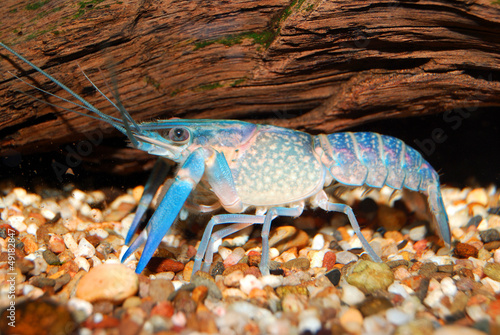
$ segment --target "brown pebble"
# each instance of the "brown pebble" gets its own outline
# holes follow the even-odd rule
[[[113,312],[114,306],[111,302],[107,301],[99,301],[94,303],[93,304],[93,312],[96,313],[109,314]]]
[[[196,287],[195,287],[192,293],[192,299],[198,304],[203,303],[206,298],[208,294],[208,287],[204,286],[205,285],[201,285]]]
[[[155,279],[150,281],[149,288],[149,294],[152,298],[154,302],[166,301],[170,295],[170,294],[174,292],[175,290],[174,286],[171,280],[164,279],[158,278],[160,279]]]
[[[50,239],[49,229],[48,229],[47,225],[43,225],[39,227],[36,233],[37,241],[40,243],[47,243]]]
[[[29,234],[21,238],[21,241],[24,245],[23,249],[26,254],[30,254],[38,250],[38,245],[36,241],[34,236]]]
[[[329,251],[325,253],[322,264],[322,267],[325,267],[327,270],[328,271],[332,270],[336,262],[336,255],[334,252],[330,251]]]
[[[438,269],[436,269],[440,272],[449,273],[453,273],[453,264],[447,264],[443,265],[438,265]]]
[[[171,302],[169,301],[161,301],[151,309],[151,315],[159,315],[165,318],[171,318],[174,313],[174,308]]]
[[[49,250],[50,250],[56,254],[60,254],[66,250],[66,247],[63,239],[60,235],[56,234],[52,234],[49,239],[48,246]]]
[[[183,272],[183,278],[184,280],[189,282],[191,280],[192,270],[193,272],[194,261],[189,261],[185,266]]]
[[[495,250],[500,248],[500,241],[492,241],[494,242],[489,242],[484,244],[484,248],[489,251]]]
[[[483,270],[485,275],[496,281],[500,282],[500,264],[496,263],[488,263],[484,268]]]
[[[393,307],[391,301],[386,298],[382,297],[371,297],[369,298],[364,300],[359,307],[360,312],[361,312],[364,317],[367,317],[386,310]]]
[[[211,313],[207,311],[203,311],[196,313],[196,324],[197,322],[199,332],[203,333],[204,334],[218,334],[219,330],[217,326],[216,321],[212,313]],[[249,333],[245,331],[246,334],[250,334]]]
[[[168,258],[152,257],[150,261],[148,262],[147,267],[151,272],[158,273],[163,272],[167,272],[171,271],[175,273],[182,271],[184,268],[184,264],[180,262]]]
[[[419,274],[425,276],[425,277],[429,277],[433,274],[437,272],[437,265],[431,262],[429,262],[422,264],[422,265],[418,271]]]
[[[405,224],[407,220],[406,214],[404,211],[385,205],[379,205],[376,218],[379,225],[383,227],[389,231],[399,231]]]
[[[53,279],[39,276],[34,276],[29,279],[29,283],[34,286],[41,288],[48,287],[46,286],[54,287],[56,283],[57,282]]]
[[[71,279],[71,278],[70,274],[66,273],[55,279],[55,284],[54,289],[56,292],[61,289],[64,285],[68,284]]]
[[[223,273],[223,274],[221,275],[226,276],[235,271],[239,270],[243,272],[249,268],[249,265],[243,263],[239,263],[234,265],[233,265],[226,268]]]
[[[293,259],[284,263],[282,267],[291,270],[295,269],[296,270],[300,270],[304,271],[309,269],[310,267],[310,262],[308,258],[302,257],[298,257],[300,258]]]
[[[407,260],[402,259],[402,260],[387,261],[389,262],[385,263],[392,269],[396,268],[400,266],[408,267],[409,263]]]
[[[283,299],[287,294],[291,294],[308,295],[308,291],[306,287],[304,286],[294,286],[284,285],[286,286],[281,286],[276,288],[276,294],[277,294],[279,298]]]
[[[478,254],[478,249],[473,246],[469,244],[459,242],[459,243],[456,244],[454,252],[457,257],[462,258],[467,258],[472,257],[477,258]]]
[[[44,260],[48,263],[46,264],[55,265],[60,265],[61,263],[57,255],[55,255],[52,251],[47,249],[42,253]]]
[[[259,253],[252,253],[248,255],[248,265],[251,266],[259,266],[261,259],[261,254]]]
[[[184,290],[179,290],[176,295],[173,301],[173,305],[176,311],[181,311],[187,314],[188,314],[192,313],[196,311],[197,306],[196,302],[192,299],[190,294],[188,291]]]
[[[245,276],[250,274],[255,276],[256,278],[260,278],[262,275],[259,268],[255,266],[252,266],[250,267],[244,271],[244,274]]]

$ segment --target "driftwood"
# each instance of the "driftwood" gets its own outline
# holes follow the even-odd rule
[[[479,107],[500,105],[500,6],[498,1],[450,0],[397,1],[239,0],[179,0],[86,0],[82,1],[46,0],[32,1],[2,0],[0,39],[68,86],[105,113],[118,116],[117,112],[87,81],[78,66],[108,95],[118,92],[122,102],[137,121],[171,117],[235,119],[286,126],[314,132],[332,132],[372,120],[430,114],[458,108],[473,110]],[[32,84],[64,97],[68,95],[4,50],[0,51],[0,105],[0,155],[23,154],[65,149],[67,143],[73,142],[75,151],[79,140],[91,137],[99,147],[101,137],[122,136],[104,123],[49,106],[19,92],[24,92],[67,108],[71,105],[37,91],[12,77],[14,73]],[[138,161],[138,154],[124,155],[132,149],[124,149],[123,154],[115,153],[124,162]]]

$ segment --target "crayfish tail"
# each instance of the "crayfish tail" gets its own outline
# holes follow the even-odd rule
[[[439,185],[433,184],[428,186],[428,203],[438,229],[439,234],[447,246],[451,246],[451,234],[450,230],[448,217],[445,208],[440,189]]]

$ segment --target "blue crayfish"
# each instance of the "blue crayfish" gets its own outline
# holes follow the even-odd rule
[[[272,220],[279,216],[297,217],[302,213],[306,204],[326,210],[345,213],[367,253],[376,261],[381,261],[361,232],[352,210],[348,205],[331,202],[323,189],[335,183],[351,187],[379,188],[386,186],[398,190],[404,188],[426,194],[430,208],[445,243],[450,244],[450,229],[441,194],[438,174],[419,153],[396,138],[368,132],[353,133],[347,132],[313,136],[306,133],[285,128],[227,120],[195,120],[175,119],[152,122],[136,123],[125,109],[106,98],[121,112],[121,119],[104,114],[63,84],[1,42],[1,46],[69,93],[82,104],[74,104],[95,114],[89,115],[76,111],[71,111],[108,122],[128,137],[134,147],[160,157],[157,162],[148,181],[126,240],[127,245],[134,235],[144,214],[160,186],[167,177],[166,159],[180,164],[175,179],[161,200],[146,227],[132,243],[121,259],[126,259],[145,242],[145,246],[135,272],[140,273],[145,267],[192,193],[211,191],[212,196],[229,214],[214,215],[205,230],[195,258],[193,273],[200,269],[207,270],[212,260],[214,242],[253,224],[262,224],[262,254],[260,268],[262,274],[269,274],[269,233]],[[214,225],[229,225],[213,234]],[[255,208],[255,215],[244,213],[250,208]],[[91,82],[99,93],[103,93]]]

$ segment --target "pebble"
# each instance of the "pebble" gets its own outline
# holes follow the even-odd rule
[[[259,278],[259,279],[261,282],[263,287],[268,286],[273,287],[271,288],[276,288],[282,285],[283,283],[283,276],[279,275],[267,275]]]
[[[285,268],[291,270],[300,270],[305,271],[309,269],[310,267],[310,262],[308,258],[302,257],[298,257],[300,258],[293,259],[283,264],[283,268]]]
[[[57,255],[56,255],[50,250],[44,250],[42,254],[45,261],[50,265],[60,265],[61,263]]]
[[[87,273],[90,269],[90,264],[86,258],[79,256],[78,256],[74,258],[74,261],[77,265],[79,269],[82,269],[86,271]]]
[[[245,255],[245,251],[243,248],[239,247],[236,247],[227,258],[224,259],[224,266],[227,267],[237,264]]]
[[[49,239],[48,246],[49,250],[57,254],[59,254],[65,251],[66,249],[65,243],[63,238],[60,235],[56,234],[51,234]]]
[[[175,290],[174,286],[171,280],[161,279],[155,279],[150,281],[149,288],[149,295],[152,299],[152,301],[157,302],[166,301],[168,298]]]
[[[386,310],[393,307],[393,304],[387,298],[383,297],[370,297],[363,301],[363,302],[358,308],[364,317],[370,316]]]
[[[370,293],[382,289],[387,289],[394,281],[394,274],[386,263],[378,263],[365,260],[361,260],[353,266],[351,272],[347,277],[348,283],[355,286],[364,291]]]
[[[353,306],[359,304],[365,300],[365,294],[359,289],[355,286],[345,283],[342,286],[342,296],[341,301],[350,306]]]
[[[500,264],[500,248],[496,250],[495,251],[493,257],[495,263]]]
[[[323,234],[316,234],[313,239],[312,241],[311,248],[313,250],[320,250],[324,247],[325,243],[325,240]]]
[[[487,229],[489,230],[481,231],[479,233],[480,237],[483,242],[486,243],[487,243],[500,240],[500,233],[495,229]]]
[[[340,323],[344,329],[351,333],[356,334],[360,334],[362,330],[363,322],[363,317],[360,311],[353,308],[349,308],[341,314],[339,319]]]
[[[403,325],[411,321],[412,317],[412,316],[403,311],[399,308],[391,308],[387,310],[386,311],[386,317],[389,322],[393,324],[398,326]]]
[[[462,258],[467,258],[472,257],[477,258],[478,254],[478,249],[473,246],[469,244],[459,242],[459,243],[456,244],[454,252],[457,257]]]
[[[483,271],[485,275],[496,281],[500,282],[500,264],[498,263],[489,263],[484,267]]]
[[[451,298],[453,298],[456,294],[458,290],[453,279],[449,277],[446,277],[442,279],[440,283],[441,285],[441,289],[445,295]]]
[[[332,270],[326,273],[325,275],[331,283],[335,286],[336,286],[339,284],[341,277],[341,271],[337,269],[332,269]]]
[[[308,332],[311,334],[316,334],[321,328],[321,322],[319,318],[318,317],[318,312],[315,310],[311,309],[307,309],[303,311],[302,311],[299,316],[299,320],[298,329],[300,333]]]
[[[439,328],[434,331],[433,335],[485,335],[487,334],[479,330],[473,328],[461,326],[459,325],[447,325]]]
[[[78,249],[75,254],[75,256],[81,256],[86,258],[90,258],[95,255],[96,250],[94,246],[86,239],[82,238],[79,243],[78,245]]]
[[[148,262],[147,267],[151,272],[157,273],[168,272],[172,272],[176,273],[184,270],[184,264],[182,263],[169,258],[154,257]]]
[[[337,258],[335,253],[331,251],[329,251],[324,254],[324,255],[322,263],[322,267],[324,267],[328,270],[326,271],[331,271],[333,268],[336,262],[336,260]]]
[[[358,256],[357,256],[350,252],[346,251],[343,251],[336,253],[336,262],[340,264],[347,264],[351,262],[356,261],[358,260]]]
[[[425,225],[421,225],[423,226],[419,226],[412,228],[409,232],[409,238],[414,241],[418,241],[424,239],[427,233],[427,229]]]
[[[131,269],[121,264],[104,264],[91,270],[85,275],[81,279],[78,284],[76,291],[76,297],[92,302],[102,300],[107,300],[113,302],[121,302],[136,293],[138,289],[138,277]]]
[[[487,206],[489,197],[484,188],[478,188],[469,192],[466,198],[466,203],[469,204],[479,204],[483,206]]]
[[[240,287],[241,291],[248,295],[253,288],[257,288],[262,289],[263,285],[261,281],[253,275],[249,274],[240,280]]]
[[[245,275],[242,270],[231,271],[228,275],[227,274],[224,278],[224,285],[228,286],[229,287],[238,287],[240,286],[240,282],[245,276]]]
[[[85,300],[73,297],[67,303],[69,311],[70,311],[77,322],[82,322],[88,318],[93,312],[93,305],[89,302]]]

